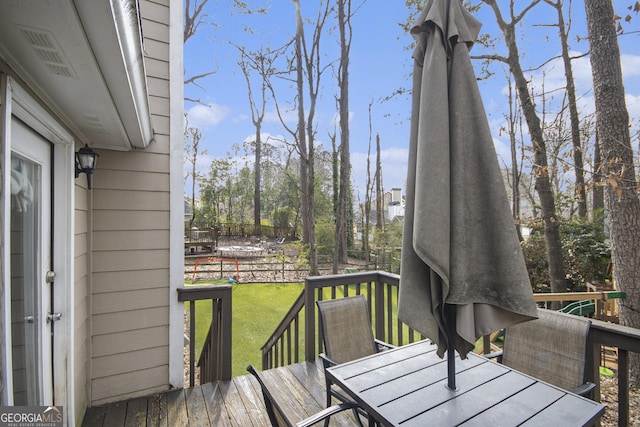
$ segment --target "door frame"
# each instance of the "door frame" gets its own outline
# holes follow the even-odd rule
[[[52,203],[53,218],[51,223],[53,243],[51,256],[53,268],[55,273],[53,306],[54,311],[62,313],[62,318],[54,323],[54,340],[53,344],[54,360],[53,372],[54,390],[52,391],[53,403],[66,407],[64,416],[74,416],[74,353],[73,349],[74,327],[74,213],[75,206],[74,187],[74,138],[63,126],[14,79],[5,75],[0,75],[0,138],[4,142],[0,160],[2,164],[2,194],[10,195],[11,119],[14,115],[51,143],[53,155],[52,169],[54,181]],[[2,405],[12,405],[13,396],[8,390],[12,390],[10,346],[11,338],[7,314],[10,310],[4,310],[3,363],[2,370],[5,374],[6,390]],[[10,283],[10,274],[8,262],[10,258],[9,232],[10,202],[6,196],[1,196],[0,203],[4,220],[2,225],[5,238],[0,261],[3,265],[2,270],[4,284]],[[4,306],[8,307],[9,292],[4,292]]]

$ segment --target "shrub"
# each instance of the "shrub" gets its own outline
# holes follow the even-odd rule
[[[587,282],[603,282],[608,278],[607,273],[610,260],[610,247],[603,230],[599,224],[575,219],[560,221],[560,232],[563,254],[563,260],[568,291],[578,291],[586,289]],[[522,243],[523,252],[534,292],[550,292],[550,283],[543,225],[541,220],[527,225],[532,229],[529,238]]]

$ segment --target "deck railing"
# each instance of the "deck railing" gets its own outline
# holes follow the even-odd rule
[[[362,294],[367,298],[375,338],[396,345],[407,344],[423,338],[422,336],[398,320],[395,309],[397,303],[399,275],[375,271],[370,272],[314,277],[308,277],[305,281],[305,288],[285,316],[274,332],[262,347],[262,369],[269,369],[298,362],[302,360],[313,361],[322,350],[322,337],[319,331],[315,301],[338,298]]]
[[[228,285],[215,285],[213,286],[203,286],[178,288],[178,301],[183,302],[189,301],[189,324],[190,382],[192,388],[195,384],[195,364],[196,308],[196,300],[211,300],[211,323],[197,365],[200,369],[200,384],[220,380],[231,380],[232,311],[232,287]]]
[[[294,363],[304,360],[314,360],[322,350],[322,338],[319,331],[315,304],[316,300],[339,298],[352,295],[363,294],[367,297],[375,338],[397,345],[407,344],[423,337],[398,320],[396,310],[399,275],[376,271],[372,272],[316,277],[310,277],[305,280],[305,288],[271,336],[262,347],[262,369],[269,369]],[[618,355],[618,408],[619,426],[629,426],[629,381],[628,352],[640,353],[640,330],[626,327],[592,318],[592,324],[588,341],[588,349],[589,353],[586,380],[596,383],[595,399],[600,400],[600,370],[602,345],[615,349]],[[538,303],[543,305],[551,301],[560,301],[567,302],[591,299],[595,301],[607,301],[610,295],[609,291],[565,294],[535,294],[534,298]],[[489,340],[485,340],[485,352],[489,349]]]

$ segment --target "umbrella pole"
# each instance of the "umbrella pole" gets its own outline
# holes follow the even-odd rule
[[[456,311],[455,306],[445,305],[445,314],[447,329],[447,387],[451,390],[456,391],[455,364],[455,349],[454,343],[456,331]]]
[[[448,371],[447,387],[452,390],[456,390],[455,365],[455,352],[453,343],[449,340],[447,347],[447,373]]]

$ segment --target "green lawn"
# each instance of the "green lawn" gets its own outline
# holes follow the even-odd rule
[[[232,288],[232,376],[245,375],[248,363],[260,368],[262,364],[260,348],[274,331],[303,289],[304,283],[282,284],[278,283],[260,284],[243,284],[233,283]],[[197,361],[211,321],[211,301],[196,301],[196,361]],[[227,284],[225,280],[214,282],[197,282],[202,285],[219,284]],[[395,295],[392,299],[392,312],[396,314],[397,298]],[[394,332],[397,327],[397,318],[393,316],[392,321]],[[391,341],[392,344],[398,345],[396,333]],[[355,295],[355,289],[350,285],[350,295]],[[331,297],[327,288],[324,294],[326,299]],[[404,331],[405,337],[408,336],[408,329],[405,324]],[[338,295],[342,296],[342,288],[338,288]],[[185,302],[185,310],[189,310],[189,304]]]
[[[303,283],[283,284],[276,283],[264,284],[241,284],[233,283],[232,288],[233,299],[232,304],[233,315],[232,320],[232,376],[246,375],[246,365],[251,364],[259,368],[262,366],[260,349],[278,325],[304,287]],[[203,344],[211,321],[211,301],[197,301],[196,306],[196,362]],[[190,307],[186,302],[185,311]],[[198,284],[213,284],[210,282]]]

